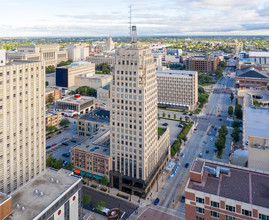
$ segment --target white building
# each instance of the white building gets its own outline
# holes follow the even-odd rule
[[[111,56],[100,54],[95,54],[97,55],[91,56],[86,57],[86,61],[88,62],[95,63],[97,65],[104,63],[108,63],[110,67],[111,65],[111,68],[114,64],[115,60],[115,56]]]
[[[0,49],[0,66],[2,66],[6,65],[6,50],[2,49]]]
[[[67,49],[68,53],[68,59],[76,62],[77,61],[86,60],[86,57],[89,56],[89,46],[87,44],[83,43],[78,43],[80,44],[67,44],[65,48]]]
[[[45,169],[46,154],[45,149],[45,67],[44,62],[38,62],[21,60],[15,61],[4,66],[0,66],[0,192],[9,193],[13,191],[23,184],[31,180]]]
[[[254,62],[258,65],[269,65],[269,52],[249,52],[249,56],[250,62]]]

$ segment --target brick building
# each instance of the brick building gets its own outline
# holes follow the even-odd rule
[[[45,99],[46,103],[47,103],[49,99],[49,96],[51,93],[54,100],[55,101],[61,99],[62,95],[62,90],[61,88],[53,87],[48,87],[47,89],[46,87]]]
[[[193,56],[195,57],[190,57],[185,60],[186,70],[193,71],[198,71],[206,73],[215,71],[217,69],[219,62],[220,61],[218,55],[217,57],[207,56]]]
[[[213,219],[228,220],[243,219],[247,220],[254,219],[269,219],[269,197],[264,195],[268,194],[269,180],[269,173],[261,171],[253,170],[247,168],[210,161],[196,160],[193,164],[190,171],[190,177],[185,188],[186,198],[185,215],[187,220],[200,220]]]
[[[61,123],[62,117],[61,113],[47,113],[46,116],[46,126],[59,126],[60,121]]]

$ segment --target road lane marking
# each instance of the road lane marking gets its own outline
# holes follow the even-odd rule
[[[205,137],[209,131],[211,127],[211,125],[209,125],[204,135]],[[201,146],[200,145],[200,147],[201,147]]]

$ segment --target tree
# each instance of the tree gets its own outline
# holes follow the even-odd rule
[[[95,210],[100,211],[104,208],[106,207],[106,203],[104,201],[100,201],[94,204],[94,206]]]
[[[231,118],[233,114],[233,106],[229,106],[228,109],[228,113]]]
[[[48,96],[48,103],[53,103],[54,102],[54,98],[51,92]]]
[[[174,119],[176,119],[176,114],[174,114]]]
[[[106,185],[108,184],[108,179],[105,175],[101,180],[101,184]]]
[[[234,112],[235,116],[239,119],[242,119],[242,113],[243,115],[242,110],[242,106],[238,104],[235,106],[235,111]]]
[[[180,117],[180,123],[182,123],[182,117]]]
[[[233,128],[237,127],[238,129],[240,126],[240,122],[238,121],[233,121],[232,126]]]
[[[199,87],[198,89],[198,93],[201,94],[205,94],[206,93],[204,88],[203,87]]]
[[[57,169],[61,168],[63,163],[62,158],[59,158],[55,163],[53,168]]]
[[[234,141],[234,142],[238,142],[239,141],[239,137],[240,129],[237,127],[236,126],[233,130],[232,134],[231,135]]]
[[[47,75],[48,73],[52,73],[56,72],[56,69],[54,65],[50,65],[46,67],[46,71]]]
[[[91,200],[91,196],[89,195],[84,194],[83,197],[83,204],[89,204]]]
[[[96,65],[96,71],[101,72],[103,74],[111,74],[111,72],[110,67],[108,63],[102,63],[98,65]]]
[[[59,129],[55,126],[47,126],[46,129],[49,133],[50,132],[56,131]]]
[[[170,114],[168,114],[168,118],[170,118]]]
[[[233,101],[234,97],[233,93],[231,93],[230,97],[231,103]]]
[[[58,67],[70,65],[73,61],[74,60],[69,59],[71,60],[66,61],[62,61],[56,66]]]
[[[65,127],[71,122],[67,119],[63,119],[62,121],[61,119],[60,126]]]
[[[76,93],[80,94],[84,96],[92,96],[96,97],[97,95],[97,93],[96,89],[86,86],[82,86],[76,89]]]
[[[47,80],[45,83],[46,88],[49,84],[49,82]]]
[[[166,116],[165,112],[163,112],[162,117],[165,118],[165,114]]]
[[[46,160],[46,166],[49,167],[53,167],[56,161],[56,160],[53,156],[53,154],[50,154]]]
[[[253,100],[253,105],[258,106],[262,105],[263,103],[260,102],[256,100]]]

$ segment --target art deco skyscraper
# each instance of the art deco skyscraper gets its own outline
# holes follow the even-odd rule
[[[11,192],[26,182],[30,180],[45,169],[45,117],[45,100],[44,96],[45,90],[45,68],[43,62],[27,61],[15,61],[6,65],[0,66],[0,191],[7,193]]]
[[[134,186],[145,189],[146,182],[154,170],[165,150],[169,148],[169,142],[165,149],[159,145],[158,141],[157,124],[157,92],[156,65],[153,60],[151,50],[146,48],[138,48],[134,45],[130,47],[117,50],[112,84],[111,89],[111,115],[110,119],[111,133],[110,146],[111,144],[112,170],[111,181],[114,187],[117,187],[124,191],[124,187],[128,185]],[[145,195],[145,192],[140,191],[136,194]],[[125,191],[131,190],[127,188]],[[135,193],[133,190],[129,192]]]

